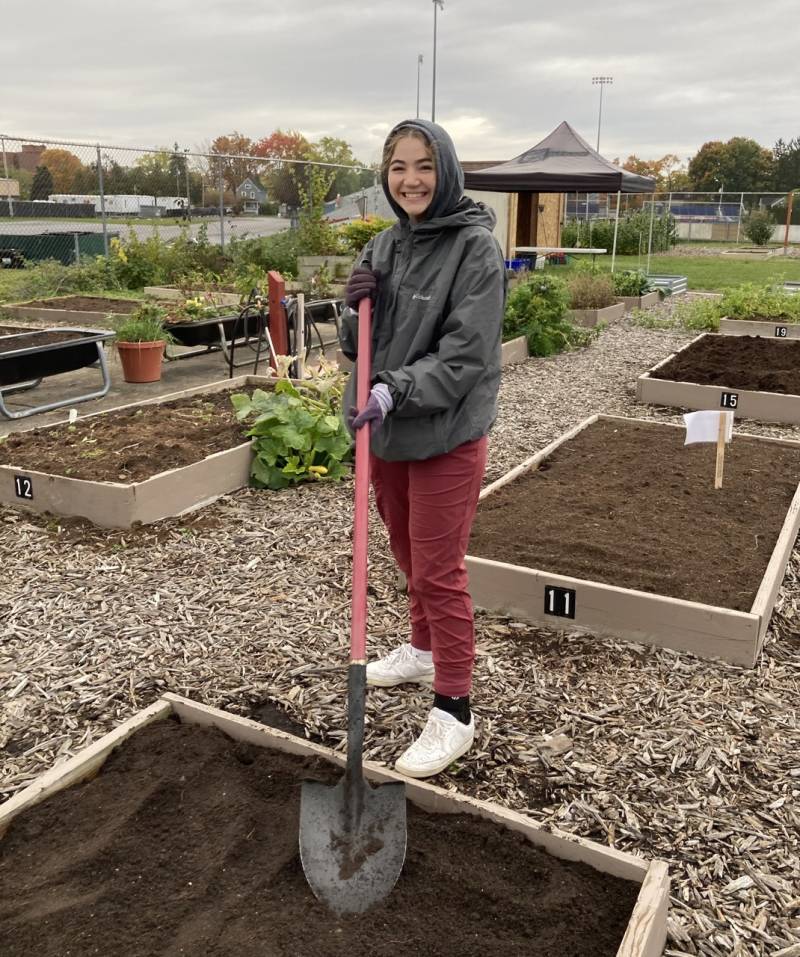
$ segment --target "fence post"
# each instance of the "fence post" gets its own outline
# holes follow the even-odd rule
[[[736,240],[734,241],[738,244],[740,240],[740,230],[742,219],[742,213],[744,208],[743,203],[744,192],[741,192],[740,197],[740,203],[737,220]]]
[[[219,175],[218,179],[219,199],[220,233],[220,246],[222,251],[224,251],[225,245],[224,201],[224,189],[223,166],[223,160],[221,155],[219,158]]]
[[[74,234],[74,249],[75,265],[79,264],[80,260],[80,246],[79,233],[76,231]]]
[[[621,200],[621,191],[618,190],[615,214],[614,228],[612,253],[611,272],[614,273],[615,269],[616,252],[617,244],[618,230]]]
[[[10,219],[14,217],[13,201],[11,195],[10,179],[8,173],[7,158],[5,144],[5,139],[3,136],[2,141],[2,148],[3,160],[4,176],[6,180],[6,193],[9,210]]]
[[[655,193],[653,193],[651,201],[651,212],[649,228],[648,248],[646,274],[649,275],[651,258],[653,230],[654,224],[655,202]]]
[[[109,258],[109,251],[107,227],[107,221],[105,207],[104,184],[102,162],[100,146],[98,145],[96,149],[100,201],[104,252],[105,257]]]
[[[788,255],[788,250],[791,220],[793,201],[793,191],[790,191],[787,196],[787,211],[784,238],[784,255]]]

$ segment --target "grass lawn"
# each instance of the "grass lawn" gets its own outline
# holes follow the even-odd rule
[[[143,299],[145,294],[141,291],[131,290],[83,290],[79,291],[69,290],[53,292],[40,296],[35,294],[28,295],[30,279],[25,275],[25,270],[7,270],[0,270],[0,310],[3,303],[11,303],[33,298],[49,298],[54,296],[81,295],[111,298],[136,299]]]
[[[764,261],[731,261],[728,257],[690,256],[655,256],[651,256],[650,269],[651,274],[687,275],[689,289],[712,291],[718,291],[747,282],[761,283],[778,282],[786,280],[800,281],[800,259],[785,259],[781,256]],[[616,269],[646,268],[646,256],[618,256],[616,260]],[[597,257],[597,262],[610,267],[610,255]],[[572,268],[555,266],[548,268],[566,274]]]

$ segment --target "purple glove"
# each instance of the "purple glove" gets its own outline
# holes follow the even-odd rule
[[[371,390],[366,404],[360,414],[355,407],[351,407],[347,419],[347,424],[351,432],[359,429],[369,422],[375,421],[379,424],[383,422],[386,415],[395,405],[388,386],[383,383],[378,383]]]
[[[374,301],[376,297],[380,273],[367,266],[360,266],[353,269],[345,289],[345,304],[354,309],[358,309],[358,303],[365,298],[370,298]]]

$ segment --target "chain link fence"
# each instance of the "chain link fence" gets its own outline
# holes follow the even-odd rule
[[[301,205],[319,201],[331,213],[344,197],[367,195],[375,180],[374,171],[359,167],[280,158],[198,152],[185,149],[146,149],[0,135],[0,254],[4,265],[22,265],[52,258],[66,265],[91,256],[108,255],[115,239],[124,240],[134,233],[142,241],[156,234],[163,242],[202,237],[224,249],[231,239],[268,236],[295,225]],[[367,202],[355,203],[355,208],[368,212]],[[332,194],[338,198],[325,202],[325,196]]]

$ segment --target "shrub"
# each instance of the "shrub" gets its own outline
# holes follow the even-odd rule
[[[612,277],[615,294],[620,297],[625,296],[635,297],[644,295],[649,290],[649,282],[646,273],[642,270],[626,270],[613,273]]]
[[[573,220],[565,224],[562,230],[561,242],[563,247],[606,248],[609,252],[613,249],[614,219],[596,219],[588,222],[581,220]],[[650,232],[650,212],[645,210],[620,215],[617,239],[617,253],[621,255],[636,255],[647,251]],[[677,231],[674,218],[667,213],[653,218],[652,251],[666,251],[677,242]]]
[[[570,308],[575,309],[601,309],[613,304],[616,296],[612,276],[608,273],[589,272],[585,270],[575,271],[568,281],[568,287],[570,299]]]
[[[184,227],[176,239],[168,241],[163,240],[155,227],[152,236],[142,240],[132,229],[124,242],[114,238],[111,243],[111,260],[116,277],[125,288],[140,289],[148,285],[175,283],[187,274],[196,273],[211,276],[222,273],[229,261],[220,248],[209,243],[207,237],[207,228],[204,223],[199,229],[197,239],[189,238],[188,230]]]
[[[780,319],[791,322],[800,321],[800,298],[775,285],[761,285],[753,283],[745,283],[725,291],[720,304],[720,315],[743,320],[756,319]]]
[[[302,241],[299,230],[288,229],[267,237],[231,241],[228,250],[232,263],[228,274],[235,285],[238,278],[248,273],[251,267],[257,266],[265,273],[275,269],[286,279],[293,279],[297,274],[297,256],[303,254]]]
[[[392,226],[394,221],[377,217],[369,217],[365,220],[355,220],[339,227],[340,241],[347,251],[358,255],[372,237]]]
[[[759,209],[753,209],[746,217],[743,221],[744,233],[755,245],[764,246],[768,244],[772,237],[774,226],[771,216],[767,210]]]
[[[594,336],[589,330],[579,329],[565,319],[569,301],[569,293],[565,282],[558,277],[546,275],[541,276],[534,274],[512,290],[508,297],[503,329],[503,337],[506,341],[521,335],[526,335],[530,354],[534,356],[547,356],[587,342]]]

